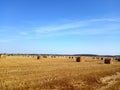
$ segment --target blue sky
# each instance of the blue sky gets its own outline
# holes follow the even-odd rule
[[[0,0],[0,53],[34,53],[45,54],[49,53],[54,54],[99,54],[103,55],[107,54],[111,55],[120,54],[120,0]]]

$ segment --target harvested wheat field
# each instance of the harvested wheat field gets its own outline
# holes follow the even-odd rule
[[[105,63],[101,60],[99,60],[91,62],[77,62],[73,59],[63,58],[53,58],[55,59],[49,58],[45,58],[37,60],[37,58],[35,57],[33,58],[32,56],[28,57],[18,56],[9,56],[5,59],[0,59],[0,90],[120,90],[120,62],[116,61],[115,60],[113,64],[103,64]]]

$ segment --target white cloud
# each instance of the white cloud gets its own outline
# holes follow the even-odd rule
[[[78,27],[82,27],[83,26],[82,23],[78,22],[76,23],[64,24],[65,25],[52,26],[38,27],[35,31],[39,33],[47,33],[51,32],[60,31],[71,29],[78,28]]]
[[[27,36],[29,34],[26,32],[20,32],[20,35]]]
[[[9,42],[9,40],[0,40],[0,43],[4,43]]]
[[[0,39],[0,43],[8,43],[14,41],[16,39]]]
[[[39,27],[34,31],[37,33],[43,35],[43,34],[47,35],[51,35],[49,36],[54,35],[52,36],[57,35],[62,35],[71,34],[69,35],[74,34],[85,34],[83,35],[90,34],[108,34],[114,32],[119,32],[120,34],[120,19],[118,18],[102,18],[98,19],[93,19],[81,21],[78,21],[73,23],[63,24],[64,25],[50,26]]]
[[[120,22],[120,18],[101,18],[99,19],[92,19],[89,21],[94,22],[104,22],[102,21],[107,22],[105,21],[110,22]]]
[[[14,33],[12,33],[11,29],[7,31],[6,30],[8,29],[0,29],[1,33],[2,32],[1,35],[2,35],[2,33],[5,34],[5,35],[9,35],[8,39],[10,38],[12,39],[16,38],[17,40],[25,38],[23,39],[38,39],[42,37],[49,37],[69,35],[95,35],[108,34],[112,35],[113,34],[120,34],[120,19],[118,18],[101,18],[99,19],[94,19],[78,21],[73,21],[73,23],[70,19],[70,23],[66,23],[58,25],[54,24],[56,25],[51,24],[53,25],[49,25],[42,27],[37,27],[33,29],[33,28],[29,30],[26,26],[21,32],[21,29],[17,28],[13,29]],[[13,40],[7,40],[7,39],[5,40],[0,40],[0,42],[9,42]],[[4,36],[2,37],[5,38]],[[23,37],[24,36],[26,37]],[[4,33],[3,32],[4,31]]]

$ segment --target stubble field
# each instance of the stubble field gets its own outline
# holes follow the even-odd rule
[[[105,64],[104,65],[103,60],[99,60],[88,62],[77,62],[73,59],[63,58],[56,58],[52,59],[50,58],[44,59],[40,59],[38,60],[34,57],[13,56],[9,56],[5,59],[0,59],[0,90],[120,90],[120,62],[116,61],[113,62],[113,64]]]

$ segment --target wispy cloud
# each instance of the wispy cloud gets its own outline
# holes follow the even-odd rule
[[[71,29],[77,28],[81,26],[82,27],[83,26],[82,23],[78,22],[76,23],[64,24],[65,25],[52,26],[38,27],[35,31],[39,33],[47,33],[51,32],[60,31]]]
[[[120,22],[120,18],[101,18],[97,19],[91,19],[90,22],[104,22],[102,21],[109,22]]]
[[[3,28],[0,29],[1,35],[0,33],[2,39],[3,36],[3,39],[0,40],[0,42],[12,42],[14,38],[17,40],[26,39],[24,40],[29,39],[38,39],[42,37],[52,37],[56,36],[73,35],[99,35],[110,34],[108,35],[116,34],[120,34],[120,18],[101,18],[99,19],[93,19],[85,20],[79,21],[81,20],[74,21],[70,20],[70,21],[71,22],[67,23],[56,25],[56,23],[52,23],[52,25],[46,25],[42,27],[33,27],[35,28],[31,27],[32,28],[25,27],[21,29],[22,28],[17,28],[17,27],[10,29],[12,28],[6,27],[9,29]],[[6,35],[7,37],[4,36]]]
[[[13,41],[17,39],[0,39],[0,43],[8,43]]]
[[[73,34],[105,34],[105,33],[109,34],[111,32],[109,31],[116,32],[116,31],[119,32],[118,30],[120,30],[120,25],[119,27],[120,21],[120,19],[118,18],[101,18],[99,19],[93,19],[81,21],[78,21],[73,23],[63,24],[64,25],[50,26],[39,27],[34,31],[37,33],[41,34],[54,35],[52,36],[57,35]]]
[[[29,35],[28,34],[28,32],[20,32],[20,35],[25,36]]]

